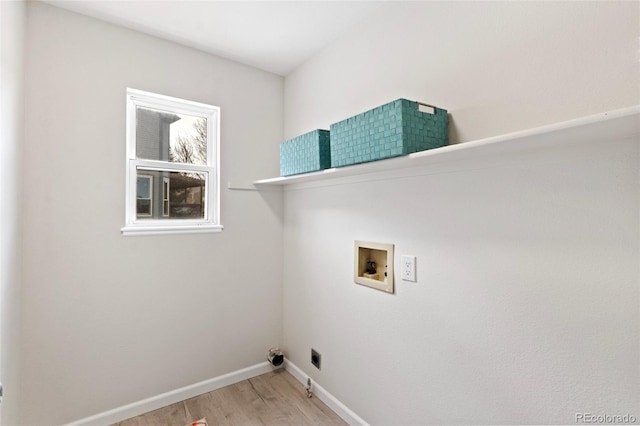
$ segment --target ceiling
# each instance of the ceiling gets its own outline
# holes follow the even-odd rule
[[[136,0],[76,0],[72,1],[42,0],[47,3],[108,22],[192,47],[229,59],[284,76],[288,74],[341,35],[365,19],[387,2],[383,1],[226,1],[165,0],[146,1]]]

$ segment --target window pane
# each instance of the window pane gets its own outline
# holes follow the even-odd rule
[[[200,117],[141,107],[136,107],[136,158],[202,165],[207,165],[207,120]]]
[[[140,198],[149,199],[151,191],[150,190],[151,181],[151,177],[147,176],[137,176],[137,198],[140,199]]]
[[[153,182],[153,176],[146,174],[142,175],[138,175],[136,183],[136,207],[137,217],[152,217]]]
[[[206,180],[207,173],[177,172],[146,170],[139,170],[138,175],[137,217],[145,219],[205,219]],[[142,190],[150,187],[150,193],[148,197],[141,197]]]
[[[147,199],[138,199],[136,204],[137,208],[137,216],[140,217],[151,216],[151,200]]]

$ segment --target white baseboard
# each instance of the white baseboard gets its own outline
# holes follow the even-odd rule
[[[142,414],[191,398],[195,396],[215,390],[274,370],[274,367],[267,361],[233,372],[165,393],[130,404],[107,411],[69,423],[67,426],[84,426],[109,425]]]
[[[313,395],[324,403],[346,422],[351,425],[359,425],[368,426],[368,423],[351,410],[321,386],[312,381],[312,388],[311,388]],[[308,375],[297,366],[287,359],[284,360],[284,368],[294,377],[306,387]]]

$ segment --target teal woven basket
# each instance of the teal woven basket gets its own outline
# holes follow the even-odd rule
[[[448,119],[446,110],[404,99],[400,99],[331,125],[331,167],[339,167],[399,156],[415,152],[444,146],[448,144]],[[420,109],[429,110],[425,113]]]
[[[330,142],[330,131],[318,129],[285,141],[280,144],[280,172],[281,176],[286,176],[328,169],[331,165]]]

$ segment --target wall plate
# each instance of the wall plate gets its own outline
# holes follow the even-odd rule
[[[401,271],[400,275],[402,280],[416,282],[416,256],[410,255],[402,255],[400,264],[401,266]]]

